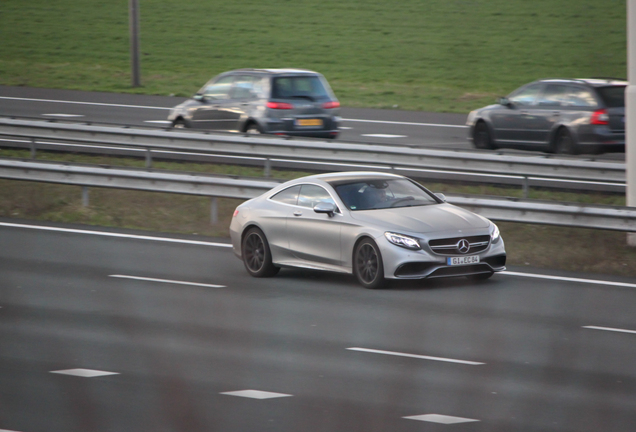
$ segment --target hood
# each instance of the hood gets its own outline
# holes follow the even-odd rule
[[[488,220],[472,212],[449,204],[440,204],[421,206],[359,211],[351,211],[351,218],[367,224],[373,224],[385,230],[395,231],[401,233],[423,233],[486,228],[491,224]]]

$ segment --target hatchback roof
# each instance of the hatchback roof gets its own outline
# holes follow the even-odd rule
[[[614,78],[553,78],[548,79],[542,79],[537,82],[578,82],[587,84],[595,87],[613,85],[618,85],[622,86],[628,84],[628,82],[622,79]]]
[[[268,69],[266,68],[245,68],[229,71],[232,72],[257,72],[273,74],[287,74],[291,73],[308,74],[318,74],[317,72],[305,69],[291,68]]]

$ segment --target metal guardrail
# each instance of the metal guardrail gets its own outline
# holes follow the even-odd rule
[[[440,150],[395,146],[285,139],[270,137],[213,134],[179,130],[148,130],[77,124],[70,124],[0,118],[0,135],[28,139],[33,147],[38,139],[69,146],[81,144],[124,150],[136,149],[137,153],[143,151],[149,167],[153,157],[163,157],[178,152],[181,158],[211,158],[238,163],[250,161],[263,164],[267,175],[273,164],[284,167],[318,167],[323,171],[338,170],[370,169],[382,171],[395,171],[420,178],[447,179],[485,183],[518,184],[526,188],[533,186],[567,188],[621,192],[625,191],[625,163],[555,158],[540,156],[519,156]]]
[[[212,221],[218,220],[216,213],[216,197],[248,199],[259,195],[280,184],[269,180],[246,179],[185,173],[116,168],[80,165],[0,159],[0,178],[57,183],[81,186],[87,199],[86,187],[107,187],[159,192],[179,193],[212,197]],[[636,232],[636,208],[631,208],[612,206],[597,206],[499,198],[491,198],[451,195],[446,198],[451,203],[466,208],[494,220],[602,229],[631,232]]]

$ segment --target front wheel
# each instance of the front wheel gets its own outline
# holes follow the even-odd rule
[[[179,118],[172,123],[172,127],[176,129],[183,129],[187,126],[184,120],[180,118]]]
[[[363,240],[357,245],[355,249],[353,267],[354,265],[354,273],[359,283],[366,288],[371,289],[379,289],[385,286],[384,271],[382,258],[377,244],[372,240],[368,238]]]
[[[480,120],[475,126],[473,134],[473,142],[475,147],[479,149],[494,149],[494,146],[488,125],[484,122]]]
[[[249,135],[257,135],[262,133],[260,129],[256,123],[250,123],[247,127],[245,133]]]
[[[268,277],[273,276],[278,273],[279,268],[273,265],[272,261],[271,252],[266,238],[263,232],[257,228],[251,228],[245,235],[242,242],[242,256],[245,267],[249,274],[254,277]]]

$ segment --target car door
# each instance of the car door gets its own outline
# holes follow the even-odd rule
[[[290,244],[290,249],[297,259],[318,266],[342,266],[341,230],[342,214],[338,212],[332,215],[314,212],[315,205],[321,202],[328,202],[336,206],[336,202],[326,189],[321,186],[313,184],[302,184],[299,195],[297,205],[287,222],[287,232]]]
[[[256,98],[254,90],[254,84],[257,78],[250,75],[237,75],[233,83],[228,100],[222,104],[219,113],[220,122],[222,123],[222,129],[234,131],[239,131],[243,120],[246,118],[250,105]]]
[[[548,145],[551,133],[555,126],[561,122],[567,121],[568,115],[572,110],[573,106],[568,102],[572,100],[573,87],[566,84],[558,83],[548,83],[545,87],[538,99],[536,119],[533,125],[532,133],[535,141]]]
[[[215,129],[224,129],[223,118],[220,113],[228,102],[234,75],[224,76],[205,86],[198,94],[198,98],[200,105],[194,108],[191,120],[192,126],[196,128]]]
[[[532,129],[536,127],[537,115],[537,99],[543,86],[543,83],[533,83],[518,90],[512,94],[507,98],[508,103],[495,109],[491,115],[491,120],[496,141],[500,144],[516,145],[523,144],[530,144],[537,139],[532,133]]]

